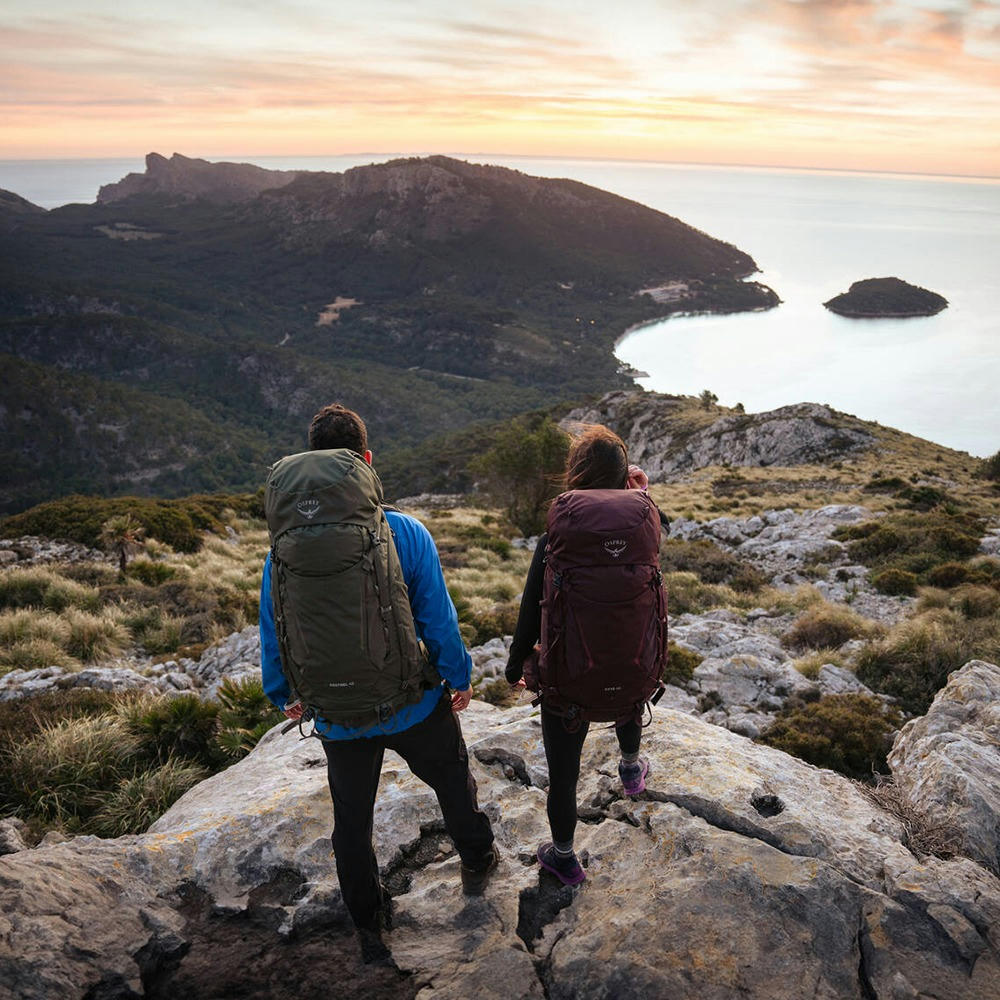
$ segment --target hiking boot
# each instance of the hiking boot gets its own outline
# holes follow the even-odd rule
[[[394,964],[389,950],[383,941],[380,930],[362,927],[358,927],[357,931],[363,963],[367,965],[374,964],[387,966]]]
[[[463,861],[461,868],[461,876],[464,893],[468,895],[481,895],[484,891],[492,872],[497,868],[500,858],[499,851],[493,844],[480,862],[474,865],[467,864]]]
[[[572,853],[565,857],[558,854],[553,843],[547,842],[540,845],[537,851],[537,859],[543,868],[557,877],[564,885],[573,886],[580,884],[585,880],[586,875],[577,858],[576,854]]]
[[[391,931],[393,927],[394,902],[388,890],[385,885],[380,883],[380,901],[376,916],[377,926],[382,930]]]
[[[649,769],[649,763],[645,758],[641,758],[632,764],[619,763],[618,772],[623,785],[624,795],[629,796],[636,796],[645,790],[646,786],[645,780]]]

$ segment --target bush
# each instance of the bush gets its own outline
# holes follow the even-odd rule
[[[493,638],[512,635],[516,626],[519,612],[519,603],[515,601],[510,601],[503,603],[497,603],[487,610],[483,611],[469,611],[467,620],[473,627],[475,631],[473,645],[481,645]]]
[[[150,586],[156,586],[177,576],[177,569],[167,563],[154,561],[150,559],[135,559],[127,566],[126,575]]]
[[[782,645],[794,650],[836,648],[851,639],[872,635],[873,623],[844,607],[828,603],[824,603],[810,608],[797,619],[793,625],[782,637]]]
[[[0,608],[46,608],[53,611],[61,611],[68,607],[75,607],[82,610],[95,611],[100,605],[100,595],[97,589],[64,577],[48,568],[33,567],[22,569],[12,569],[0,575]]]
[[[219,727],[215,743],[225,756],[232,760],[238,760],[250,753],[259,741],[272,727],[285,720],[285,716],[266,698],[260,679],[252,678],[236,681],[226,677],[219,688],[218,697],[221,706],[218,717]]]
[[[703,658],[698,653],[669,641],[667,663],[662,676],[663,682],[681,687],[685,687],[692,678],[696,667],[702,662]]]
[[[987,618],[995,614],[1000,608],[1000,593],[989,586],[970,584],[959,587],[954,590],[949,601],[949,606],[962,614],[967,618]]]
[[[1000,621],[995,617],[968,620],[951,611],[933,611],[899,625],[886,639],[869,644],[859,653],[856,672],[860,680],[874,690],[893,696],[906,712],[916,715],[925,713],[938,690],[944,686],[950,673],[972,659],[981,658],[995,663],[1000,655]]]
[[[16,812],[24,818],[34,817],[70,830],[77,829],[100,807],[106,790],[116,787],[122,777],[131,776],[139,750],[139,740],[122,719],[103,715],[70,719],[42,727],[29,741],[7,743],[2,755],[5,789]]]
[[[964,561],[978,552],[983,526],[981,519],[968,514],[958,514],[939,509],[926,513],[897,513],[878,520],[840,527],[832,534],[835,539],[847,542],[851,558],[876,570],[895,569],[920,575],[925,574],[942,563]]]
[[[969,570],[966,564],[954,561],[949,561],[938,565],[928,571],[925,578],[927,583],[934,587],[947,588],[954,587],[964,582],[968,576]]]
[[[665,573],[688,572],[696,574],[702,582],[710,584],[726,584],[736,591],[755,594],[767,581],[767,577],[747,562],[706,540],[689,542],[669,539],[663,543],[661,551],[661,567]]]
[[[856,779],[871,778],[873,772],[887,772],[886,755],[891,746],[892,737],[903,722],[898,712],[885,706],[879,699],[859,694],[827,695],[810,704],[781,713],[759,740],[764,743],[818,766],[830,769]]]
[[[983,460],[979,473],[981,477],[994,482],[1000,482],[1000,450],[992,456]]]
[[[106,799],[89,824],[88,829],[99,837],[113,837],[143,832],[176,802],[182,795],[208,775],[205,769],[194,764],[176,760],[168,760],[160,766],[122,780]]]
[[[550,417],[516,418],[497,433],[492,447],[469,464],[470,472],[483,479],[486,489],[503,508],[510,521],[527,536],[538,534],[544,530],[548,502],[559,493],[569,447],[569,437]]]
[[[32,638],[13,642],[0,656],[0,675],[11,670],[30,670],[52,666],[70,667],[79,665],[56,643],[46,638]]]
[[[221,762],[215,742],[219,709],[218,704],[203,701],[195,694],[167,698],[159,697],[138,700],[123,706],[119,712],[140,742],[143,753],[149,761],[164,764],[172,759],[183,758],[210,766],[216,766]]]
[[[519,693],[510,686],[503,676],[493,679],[480,685],[475,692],[475,697],[490,704],[504,708],[511,707],[519,701]]]
[[[127,629],[108,612],[95,615],[73,609],[69,609],[60,617],[69,629],[65,645],[66,652],[85,663],[90,663],[120,655],[130,639]]]
[[[873,574],[871,581],[874,588],[881,593],[892,596],[913,596],[917,592],[918,578],[914,573],[895,568],[892,568]]]
[[[62,661],[54,661],[63,666],[72,666],[76,662],[67,652],[69,629],[66,621],[50,612],[22,609],[14,611],[0,612],[0,665],[12,670],[16,663],[31,654],[14,652],[28,644],[41,641],[48,644],[47,648],[56,647],[62,651]]]

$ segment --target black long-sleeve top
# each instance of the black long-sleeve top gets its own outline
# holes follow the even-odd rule
[[[547,538],[547,533],[543,533],[539,538],[527,576],[520,605],[518,620],[516,625],[505,673],[506,680],[512,685],[522,678],[524,661],[540,638],[541,616],[540,604],[542,599]]]

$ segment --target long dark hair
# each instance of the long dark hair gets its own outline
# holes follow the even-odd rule
[[[622,489],[626,486],[629,464],[627,449],[621,438],[604,425],[591,425],[572,444],[568,453],[565,477],[565,489]]]

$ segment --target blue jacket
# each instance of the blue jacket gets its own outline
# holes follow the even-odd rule
[[[465,690],[471,683],[471,659],[460,636],[456,611],[447,591],[436,547],[427,529],[412,516],[389,510],[386,515],[395,542],[408,592],[416,630],[440,676],[455,690]],[[290,689],[281,667],[271,596],[271,565],[269,554],[264,566],[260,598],[259,628],[260,632],[263,688],[268,698],[282,709],[290,697]],[[349,728],[317,719],[316,728],[325,739],[342,740],[400,732],[426,719],[439,701],[444,691],[441,684],[427,690],[420,701],[399,710],[389,722],[360,728]]]

